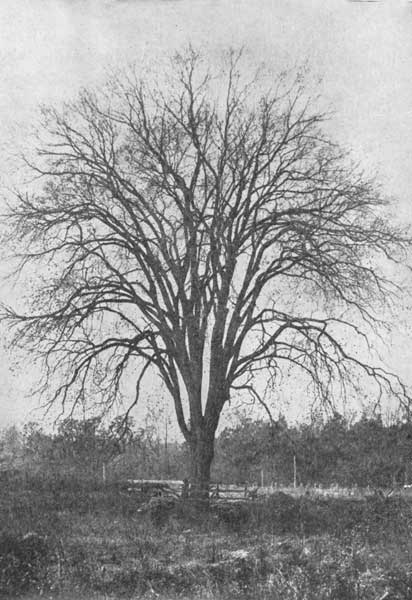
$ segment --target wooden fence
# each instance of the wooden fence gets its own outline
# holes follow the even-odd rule
[[[188,496],[193,490],[193,486],[184,481],[176,480],[147,480],[129,480],[124,484],[124,488],[129,492],[134,492],[151,497],[181,497],[187,494]],[[214,500],[252,500],[256,499],[259,493],[259,489],[255,486],[245,485],[236,485],[217,483],[212,483],[209,487],[209,497]]]
[[[275,486],[260,486],[248,484],[238,485],[219,483],[211,483],[209,489],[209,496],[212,501],[251,501],[280,492],[296,497],[304,495],[355,498],[360,499],[378,493],[388,497],[394,494],[412,498],[412,486],[406,486],[395,489],[389,489],[375,490],[371,488],[342,488],[338,486],[323,487],[319,486],[299,486],[295,487]],[[138,493],[148,499],[152,497],[183,497],[193,492],[193,486],[186,481],[176,480],[134,480],[128,480],[121,485],[129,493]]]

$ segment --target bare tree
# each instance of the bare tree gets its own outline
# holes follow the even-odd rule
[[[191,50],[175,59],[166,86],[149,85],[132,74],[112,80],[107,92],[82,92],[78,100],[61,110],[44,109],[43,141],[31,166],[44,184],[29,194],[18,192],[8,215],[11,237],[21,249],[19,270],[40,268],[38,288],[26,315],[6,307],[6,317],[15,329],[15,341],[29,347],[43,362],[44,390],[57,381],[50,400],[77,403],[87,394],[110,406],[124,387],[122,381],[135,377],[137,395],[130,400],[130,407],[136,403],[144,374],[157,370],[173,399],[178,423],[192,453],[192,481],[203,495],[209,483],[216,428],[232,391],[240,388],[259,398],[255,378],[264,371],[275,383],[285,364],[303,372],[323,400],[336,390],[336,381],[344,388],[358,371],[369,375],[381,394],[384,390],[402,399],[407,393],[399,379],[382,368],[371,366],[345,345],[348,335],[367,340],[380,322],[377,314],[397,290],[380,269],[384,261],[398,261],[409,245],[409,236],[383,218],[384,198],[322,131],[324,116],[312,110],[299,77],[288,87],[280,77],[264,94],[259,79],[243,86],[238,56],[229,52],[223,69],[212,75],[202,57]]]

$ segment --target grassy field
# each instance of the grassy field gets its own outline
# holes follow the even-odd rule
[[[372,496],[364,499],[321,497],[307,494],[297,498],[280,492],[253,502],[216,504],[205,514],[182,502],[151,502],[141,511],[135,497],[124,494],[117,487],[95,488],[64,482],[40,486],[33,482],[25,485],[3,487],[0,493],[0,597],[7,598],[78,600],[116,599],[120,598],[214,600],[234,599],[291,600],[385,600],[412,599],[412,503],[408,498]]]

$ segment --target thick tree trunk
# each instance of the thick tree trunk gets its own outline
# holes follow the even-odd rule
[[[195,499],[207,503],[209,496],[210,472],[214,454],[214,435],[211,435],[201,430],[194,432],[193,438],[190,444],[190,465],[191,469],[190,476],[191,491],[190,495]]]

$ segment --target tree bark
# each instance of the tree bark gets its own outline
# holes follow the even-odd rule
[[[202,427],[193,432],[193,438],[189,444],[190,452],[190,478],[191,490],[190,495],[194,500],[198,500],[203,503],[207,504],[209,497],[210,474],[214,453],[214,435],[204,431]]]

